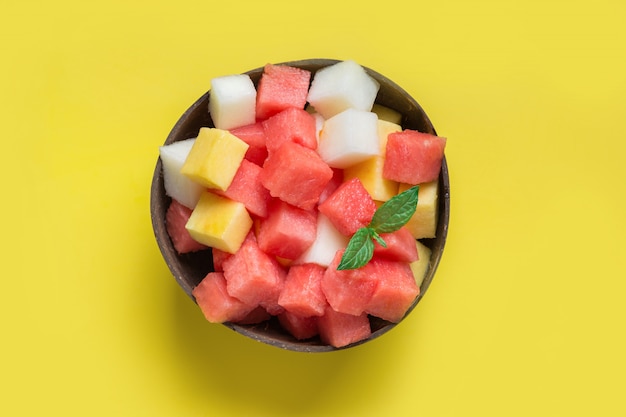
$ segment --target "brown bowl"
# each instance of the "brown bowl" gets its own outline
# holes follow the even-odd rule
[[[165,215],[171,199],[165,194],[161,162],[159,158],[156,165],[152,182],[150,208],[153,227],[157,242],[167,265],[178,283],[189,297],[195,302],[192,292],[193,288],[213,269],[212,257],[208,251],[179,255],[174,248],[165,227]],[[406,91],[384,76],[366,67],[368,73],[380,83],[380,89],[375,102],[402,113],[402,127],[436,135],[435,129],[423,109]],[[244,325],[232,323],[223,323],[228,327],[243,335],[258,341],[287,350],[306,352],[320,352],[338,350],[317,338],[299,341],[282,329],[274,318],[269,321],[253,325]],[[421,300],[432,281],[441,258],[446,240],[450,209],[449,178],[445,156],[439,178],[438,219],[436,238],[419,240],[432,250],[430,263],[420,289],[420,293],[407,312],[409,314]],[[201,127],[214,127],[208,109],[210,91],[199,98],[181,117],[175,125],[166,140],[165,144],[196,137]],[[281,63],[287,65],[302,68],[314,73],[321,68],[334,64],[340,61],[327,59],[310,59]],[[371,317],[372,335],[366,339],[338,349],[343,349],[364,343],[380,336],[398,324]],[[246,72],[256,85],[262,75],[263,67]]]

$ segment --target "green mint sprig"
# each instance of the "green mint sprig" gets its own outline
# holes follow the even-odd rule
[[[371,260],[375,248],[374,240],[382,246],[386,248],[386,244],[380,235],[382,233],[391,233],[398,230],[406,224],[416,211],[418,199],[419,185],[417,185],[393,197],[387,201],[377,209],[369,225],[361,228],[353,235],[349,242],[338,266],[337,270],[357,269],[365,265]]]

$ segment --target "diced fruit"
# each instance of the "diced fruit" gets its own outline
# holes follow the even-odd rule
[[[328,217],[338,231],[346,236],[350,236],[362,227],[367,226],[370,222],[377,208],[375,203],[358,178],[354,178],[345,182],[330,196],[319,206],[318,211]]]
[[[248,212],[243,204],[215,194],[206,190],[201,196],[188,221],[186,227],[193,239],[206,245],[215,248],[234,254],[240,247],[252,227],[253,222]]]
[[[284,110],[270,117],[262,123],[265,133],[267,150],[270,154],[278,149],[284,142],[289,141],[294,142],[311,149],[317,149],[316,125],[315,118],[303,109],[291,107]]]
[[[317,212],[312,210],[305,210],[284,202],[278,199],[275,199],[270,202],[268,210],[268,216],[260,225],[257,237],[259,247],[268,254],[287,259],[295,259],[301,255],[314,241],[316,236]]]
[[[256,324],[264,322],[270,319],[271,315],[263,307],[259,306],[246,315],[243,319],[234,321],[238,324],[243,324],[241,325],[250,324]]]
[[[181,173],[206,187],[226,190],[232,181],[245,155],[249,145],[227,131],[214,128],[200,128],[198,136],[192,147],[184,164],[181,169]]]
[[[333,168],[333,176],[324,189],[319,198],[318,204],[323,203],[328,197],[334,193],[339,186],[344,182],[344,170]]]
[[[263,120],[287,108],[292,107],[303,109],[306,103],[311,73],[303,69],[282,65],[267,64],[259,82],[258,87],[256,109],[256,116],[258,120]]]
[[[418,253],[419,259],[416,261],[411,263],[410,266],[417,286],[420,287],[424,279],[427,270],[429,265],[432,252],[430,248],[426,246],[422,243],[416,240],[416,245]]]
[[[438,211],[438,181],[436,180],[428,183],[420,184],[418,196],[418,201],[416,211],[405,225],[415,239],[430,238],[434,238],[436,235]],[[412,187],[410,184],[400,184],[398,192],[402,192]]]
[[[267,208],[271,198],[269,191],[261,184],[260,176],[262,171],[261,167],[244,159],[241,164],[229,187],[224,191],[216,190],[215,193],[229,198],[236,201],[243,203],[248,211],[255,216],[263,217],[267,217]]]
[[[255,123],[256,117],[256,100],[257,94],[255,86],[249,76],[244,74],[229,75],[212,79],[211,84],[209,107],[211,118],[216,128],[227,130]]]
[[[324,312],[325,308],[328,304],[321,287],[321,281],[324,275],[325,268],[315,264],[292,265],[287,274],[284,286],[278,300],[278,304],[285,308],[286,311],[301,316],[321,316]]]
[[[172,200],[167,210],[165,222],[167,231],[174,247],[179,254],[188,253],[206,249],[206,246],[194,240],[186,229],[185,226],[192,212],[192,210],[175,200]]]
[[[244,158],[258,165],[262,166],[268,155],[266,144],[265,130],[262,123],[260,122],[229,130],[230,133],[247,143],[249,146]]]
[[[414,238],[410,232],[405,226],[396,231],[391,233],[383,233],[379,235],[384,241],[388,247],[383,247],[377,242],[375,242],[374,256],[383,257],[390,260],[409,263],[418,260],[418,254]]]
[[[209,322],[216,323],[220,323],[240,320],[247,316],[255,307],[244,303],[236,298],[232,297],[227,291],[225,278],[223,273],[219,272],[210,272],[206,276],[191,292],[205,317]]]
[[[320,135],[318,151],[322,159],[334,168],[345,168],[380,154],[378,135],[377,117],[374,113],[350,108],[326,120]]]
[[[383,120],[379,119],[377,125],[377,131],[379,140],[380,150],[380,156],[385,157],[386,153],[386,148],[389,134],[402,131],[402,127],[398,124]]]
[[[201,194],[204,190],[204,187],[182,174],[180,171],[195,141],[195,137],[159,147],[159,151],[162,164],[164,184],[166,195],[177,201],[190,209],[194,208]]]
[[[312,338],[318,334],[317,323],[317,317],[313,316],[309,317],[305,317],[299,316],[288,311],[285,311],[278,316],[279,322],[283,327],[286,330],[296,339],[301,340]]]
[[[318,329],[321,340],[326,343],[334,347],[338,348],[367,339],[371,334],[371,329],[368,316],[364,313],[360,315],[354,315],[337,312],[330,307],[327,307],[325,314],[317,319]]]
[[[294,262],[294,264],[313,263],[323,266],[328,266],[332,261],[337,251],[346,248],[349,238],[338,231],[327,217],[321,213],[318,213],[317,219],[316,238],[312,245]]]
[[[286,142],[268,157],[263,167],[261,178],[262,184],[270,191],[271,195],[291,204],[306,210],[312,210],[317,203],[322,192],[333,175],[333,171],[319,156],[315,151],[293,142]]]
[[[336,270],[339,264],[343,255],[344,251],[342,250],[337,252],[332,262],[326,270],[322,279],[321,284],[322,290],[330,306],[336,311],[348,314],[356,315],[360,315],[365,309],[376,289],[378,276],[373,276],[371,273],[373,269],[369,263],[359,269],[343,270]]]
[[[373,258],[366,266],[369,273],[378,283],[369,301],[363,310],[369,314],[391,322],[398,322],[402,319],[413,302],[419,293],[419,288],[416,284],[412,271],[408,263],[392,261],[382,258]]]
[[[402,120],[402,114],[395,110],[385,106],[375,103],[372,107],[372,111],[378,115],[379,120],[384,120],[396,124],[401,124]]]
[[[349,108],[367,111],[371,110],[379,89],[379,83],[368,74],[363,67],[351,60],[346,60],[318,70],[315,74],[308,93],[308,102],[326,119],[331,117]]]
[[[385,178],[399,182],[415,185],[436,180],[439,175],[444,154],[446,138],[411,130],[406,130],[389,134],[383,173]]]
[[[383,176],[384,159],[379,156],[375,156],[352,166],[344,170],[344,178],[346,181],[351,179],[358,178],[364,187],[374,200],[383,202],[388,200],[398,193],[398,182],[386,179]]]
[[[271,314],[275,313],[271,309],[277,307],[277,301],[283,286],[286,273],[276,260],[260,250],[256,242],[252,239],[247,239],[237,252],[222,263],[226,280],[228,293],[246,304],[254,306],[262,305]]]
[[[216,248],[212,248],[213,269],[217,272],[223,272],[223,263],[228,257],[232,256],[232,254],[228,252]]]

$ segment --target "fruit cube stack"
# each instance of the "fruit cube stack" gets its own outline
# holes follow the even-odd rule
[[[165,189],[172,200],[165,220],[173,245],[180,254],[205,250],[206,256],[212,256],[214,267],[193,291],[197,303],[209,322],[257,323],[274,317],[297,340],[319,337],[324,343],[340,348],[371,336],[370,316],[399,323],[417,296],[430,258],[430,250],[418,240],[436,236],[438,178],[444,154],[446,138],[401,128],[399,113],[374,103],[380,86],[356,61],[342,61],[311,74],[308,70],[282,65],[266,65],[257,87],[246,74],[213,78],[209,109],[215,127],[202,127],[196,137],[160,147]],[[415,215],[399,231],[381,235],[388,247],[376,246],[372,260],[360,269],[336,270],[352,234],[369,223],[379,205],[408,188],[420,184],[419,199]]]

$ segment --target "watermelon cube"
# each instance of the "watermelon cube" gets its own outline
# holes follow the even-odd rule
[[[321,281],[324,275],[325,268],[315,264],[304,264],[300,265],[293,265],[288,271],[283,289],[277,302],[289,312],[301,316],[321,316],[324,312],[325,308],[328,304],[321,287]]]
[[[226,281],[223,273],[219,272],[210,272],[203,279],[191,292],[208,322],[217,323],[240,320],[247,316],[256,307],[246,304],[228,294],[226,287]]]
[[[165,221],[168,234],[176,251],[180,254],[194,252],[205,249],[207,249],[207,246],[200,243],[192,238],[189,232],[185,227],[188,220],[192,213],[192,210],[178,202],[177,200],[172,200],[167,210]]]
[[[263,185],[269,190],[271,195],[305,210],[310,210],[314,208],[326,186],[333,176],[333,171],[319,156],[316,151],[293,142],[286,142],[268,157],[264,164],[261,179]]]
[[[287,311],[285,311],[278,316],[279,322],[285,330],[287,330],[295,339],[302,340],[312,338],[318,334],[317,323],[317,317],[313,316],[309,317],[300,316]]]
[[[326,119],[331,117],[349,108],[367,111],[371,111],[379,89],[379,83],[368,74],[362,66],[351,60],[346,60],[318,70],[315,74],[308,93],[308,102]]]
[[[374,255],[395,261],[408,263],[416,261],[419,259],[417,249],[415,243],[415,239],[407,227],[403,227],[396,231],[391,233],[382,233],[380,236],[386,244],[386,247],[381,246],[377,241],[375,244]]]
[[[412,270],[408,263],[392,261],[382,258],[373,258],[366,266],[371,277],[377,281],[377,285],[370,299],[364,309],[365,312],[388,321],[397,323],[403,318],[411,304],[419,294],[420,290],[415,281]]]
[[[359,315],[363,313],[371,298],[378,284],[378,276],[373,276],[374,269],[369,263],[359,269],[345,270],[336,270],[339,264],[345,250],[339,250],[334,259],[325,272],[321,282],[321,288],[330,306],[336,311],[343,313],[354,315]]]
[[[249,145],[244,157],[248,160],[260,166],[262,166],[268,155],[266,144],[265,130],[262,123],[259,122],[229,130],[231,131],[229,132]]]
[[[339,232],[347,236],[351,236],[359,229],[369,224],[377,208],[376,204],[361,182],[358,178],[353,178],[343,183],[318,207],[319,212],[327,216]]]
[[[387,140],[385,161],[383,171],[383,176],[390,180],[414,185],[437,180],[441,168],[446,142],[446,138],[407,129],[401,132],[390,133]]]
[[[213,268],[215,272],[223,272],[223,262],[231,256],[232,256],[232,254],[228,252],[216,248],[212,248],[212,252]]]
[[[270,255],[292,260],[298,258],[314,241],[316,236],[317,216],[317,212],[310,210],[305,210],[284,202],[278,199],[270,201],[267,218],[260,224],[257,237],[259,248]]]
[[[270,309],[277,306],[277,301],[283,286],[286,273],[276,260],[261,250],[254,239],[246,239],[237,252],[223,262],[224,276],[226,280],[228,293],[248,305],[255,306],[261,305],[271,313]]]
[[[299,144],[311,149],[317,149],[316,123],[315,118],[303,109],[300,108],[290,107],[270,117],[262,123],[265,133],[267,150],[270,154],[279,148],[285,141],[291,141]]]
[[[254,163],[244,159],[241,163],[230,185],[225,191],[215,190],[216,194],[224,196],[236,201],[243,203],[247,210],[252,214],[259,217],[267,217],[267,208],[271,198],[269,191],[263,186],[260,179],[262,168]]]
[[[330,195],[335,192],[344,181],[344,170],[339,169],[335,168],[332,168],[333,172],[333,176],[324,189],[320,196],[318,203],[319,204],[323,203]]]
[[[317,324],[320,337],[323,342],[337,348],[343,347],[363,340],[371,336],[371,328],[369,318],[366,313],[355,315],[347,314],[335,311],[331,307],[327,307],[324,315],[317,318]]]
[[[227,130],[246,125],[251,124],[255,122],[257,91],[250,77],[245,74],[237,74],[214,78],[211,81],[211,88],[209,106],[209,112],[215,128]]]
[[[287,108],[292,107],[303,109],[306,103],[311,75],[309,71],[299,68],[282,65],[267,64],[259,81],[257,90],[256,105],[256,119],[263,120]]]
[[[266,309],[261,306],[259,306],[253,310],[240,320],[230,320],[242,325],[249,324],[256,324],[264,322],[270,319],[271,315],[267,311]]]

